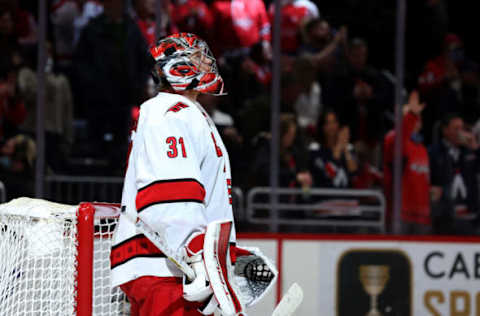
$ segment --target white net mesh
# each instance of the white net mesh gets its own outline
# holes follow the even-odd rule
[[[60,316],[75,315],[76,298],[77,252],[77,207],[38,200],[22,198],[0,206],[0,316]],[[95,214],[95,224],[93,286],[93,315],[109,316],[128,315],[128,307],[123,294],[118,288],[110,289],[110,266],[109,259],[111,238],[117,219],[114,215],[106,217],[102,214]]]
[[[118,218],[102,219],[96,218],[95,221],[94,259],[93,292],[93,311],[94,315],[109,315],[113,316],[122,315],[129,315],[129,306],[126,301],[124,293],[118,288],[111,288],[110,273],[110,260],[111,238]]]

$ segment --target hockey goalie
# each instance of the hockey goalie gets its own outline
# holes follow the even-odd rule
[[[206,43],[193,34],[179,33],[162,39],[149,51],[155,62],[152,74],[161,91],[156,96],[142,104],[138,121],[131,133],[131,144],[122,197],[122,212],[116,229],[111,253],[112,285],[121,287],[131,303],[131,316],[180,316],[211,315],[217,310],[223,315],[245,315],[245,308],[258,302],[275,282],[277,272],[271,262],[258,249],[237,247],[233,221],[231,188],[232,184],[228,153],[212,120],[196,99],[200,93],[219,95],[223,93],[223,81],[217,70],[216,62]],[[154,239],[153,235],[159,237],[161,241]]]

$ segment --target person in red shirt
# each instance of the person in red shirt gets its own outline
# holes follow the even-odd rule
[[[284,0],[281,9],[281,47],[282,53],[291,54],[295,54],[301,43],[300,36],[300,32],[303,25],[310,20],[314,18],[319,18],[319,12],[317,6],[312,2],[308,0]],[[269,8],[269,16],[271,25],[274,25],[275,7],[274,3],[272,3]]]
[[[444,46],[442,54],[427,62],[423,71],[418,80],[419,86],[422,93],[429,93],[433,89],[440,88],[444,85],[455,85],[455,81],[459,81],[460,77],[459,67],[461,60],[460,55],[463,56],[463,44],[460,38],[454,34],[447,34],[444,39]]]
[[[212,27],[214,22],[212,13],[208,5],[201,0],[172,0],[171,17],[173,23],[174,23],[180,32],[195,33],[204,38],[208,38],[208,34]]]
[[[133,2],[135,14],[134,18],[143,36],[149,47],[155,44],[155,29],[156,25],[155,16],[155,0],[134,0]]]
[[[423,143],[419,134],[422,124],[420,115],[426,105],[419,102],[419,95],[417,91],[413,91],[410,95],[408,104],[404,106],[404,113],[402,138],[403,156],[402,193],[402,206],[401,210],[402,228],[402,234],[427,234],[431,232],[430,192],[430,177],[429,158],[427,150]],[[391,222],[391,217],[393,194],[393,171],[395,139],[395,133],[392,129],[385,137],[384,142],[384,177],[385,193],[387,200],[387,227]]]
[[[378,188],[383,187],[383,173],[374,166],[370,161],[370,151],[366,143],[358,142],[355,145],[355,150],[358,161],[358,169],[353,177],[352,182],[352,187],[356,189],[367,189]]]
[[[261,41],[264,49],[264,54],[271,58],[271,47],[270,43],[271,35],[271,27],[263,0],[217,0],[212,3],[211,7],[215,23],[212,30],[216,43],[214,49],[216,55],[243,56],[247,55],[251,47]]]
[[[425,137],[428,142],[432,142],[434,136],[431,132],[436,122],[442,119],[444,113],[458,112],[462,114],[466,114],[469,102],[468,95],[464,93],[467,86],[468,71],[467,69],[471,63],[466,57],[462,41],[457,35],[450,33],[445,36],[442,49],[441,54],[430,60],[426,63],[423,70],[418,79],[419,90],[429,106],[423,114],[425,129]],[[472,85],[476,87],[476,83]]]

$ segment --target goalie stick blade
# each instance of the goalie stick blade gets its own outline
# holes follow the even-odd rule
[[[303,291],[301,287],[295,282],[288,290],[284,295],[279,303],[273,312],[272,316],[292,316],[295,311],[301,303],[303,299]]]

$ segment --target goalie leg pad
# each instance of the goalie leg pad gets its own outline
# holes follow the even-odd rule
[[[238,315],[244,310],[244,306],[240,300],[231,281],[233,280],[234,269],[231,262],[229,242],[232,228],[232,221],[217,221],[209,224],[205,235],[204,248],[204,258],[206,270],[216,299],[218,301],[219,307],[223,315],[227,316]]]
[[[212,294],[207,304],[205,304],[203,308],[198,309],[199,312],[204,315],[213,315],[214,313],[217,309],[219,304],[218,303],[214,295]]]

